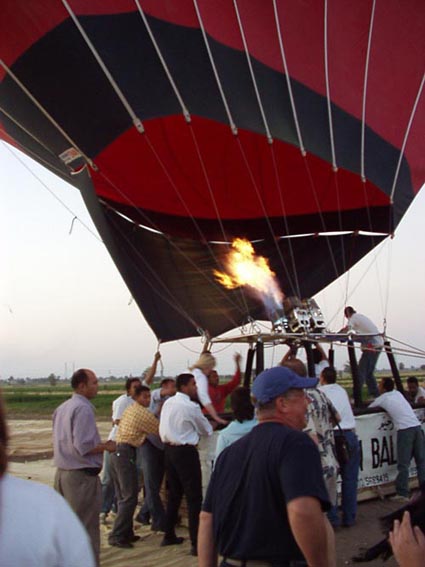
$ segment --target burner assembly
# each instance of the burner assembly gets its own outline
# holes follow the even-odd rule
[[[312,333],[318,334],[325,333],[326,329],[324,317],[320,308],[315,300],[310,298],[301,300],[297,296],[286,297],[283,302],[283,310],[276,310],[272,321],[274,333],[295,333],[299,334]]]

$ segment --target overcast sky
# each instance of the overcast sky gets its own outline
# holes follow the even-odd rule
[[[27,168],[17,160],[4,143],[0,143],[0,261],[0,378],[43,376],[53,372],[62,376],[71,374],[73,366],[93,368],[99,375],[137,374],[149,364],[157,347],[157,341],[134,302],[130,303],[130,293],[102,243],[76,220],[70,233],[73,215],[49,193],[48,189],[60,198],[79,218],[96,232],[77,190],[61,181],[32,161],[13,150],[26,164]],[[370,254],[351,272],[348,280],[349,304],[368,316],[382,329],[386,317],[388,336],[425,350],[424,330],[425,320],[425,191],[422,189],[397,230],[395,239],[386,243]],[[176,374],[194,362],[201,347],[199,338],[161,345],[165,375]],[[344,277],[316,297],[330,329],[337,330],[343,323],[342,310],[347,282]],[[214,349],[217,354],[219,372],[228,373],[233,369],[232,353],[236,348],[223,345]],[[285,346],[266,350],[266,366],[276,363],[285,352]],[[407,366],[425,364],[424,359],[397,356]],[[337,364],[341,367],[347,359],[346,349],[340,348],[337,355]],[[378,367],[389,367],[385,356],[381,355]],[[239,349],[245,355],[246,345]]]

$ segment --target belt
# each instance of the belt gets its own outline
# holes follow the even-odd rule
[[[267,561],[255,560],[244,560],[229,558],[224,558],[221,565],[224,567],[271,567],[272,563]]]
[[[101,472],[101,468],[87,467],[86,468],[76,469],[90,476],[96,476]]]
[[[356,429],[354,428],[350,429],[341,429],[342,433],[347,432],[351,432],[355,433],[356,431]],[[333,431],[337,434],[341,432],[337,429]]]
[[[183,444],[173,443],[169,442],[165,442],[164,445],[174,447],[192,447],[196,448],[197,446],[198,445],[187,444],[189,443]]]
[[[129,448],[135,451],[138,450],[134,446],[128,443],[117,443],[116,447],[117,451],[120,447],[123,448]]]

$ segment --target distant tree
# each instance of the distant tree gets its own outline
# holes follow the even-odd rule
[[[399,370],[404,370],[405,368],[405,364],[402,362],[400,362],[399,365]]]
[[[424,364],[420,366],[421,371],[422,370],[425,370],[425,364]]]
[[[8,380],[8,383],[11,384],[14,382],[14,377],[12,376],[10,376]]]
[[[48,377],[48,381],[50,385],[51,386],[55,386],[57,382],[57,378],[55,374],[53,373],[51,373]]]

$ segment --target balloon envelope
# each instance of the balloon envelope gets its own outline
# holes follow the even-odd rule
[[[215,335],[265,315],[262,304],[241,290],[225,290],[214,280],[213,269],[220,269],[231,238],[244,237],[253,241],[257,252],[267,257],[286,295],[312,296],[343,273],[388,235],[392,234],[425,179],[424,129],[425,123],[424,67],[425,39],[425,4],[419,0],[374,2],[370,0],[306,1],[154,0],[135,2],[129,0],[13,1],[2,2],[0,90],[0,136],[79,188],[102,237],[134,297],[158,338],[169,340],[195,335],[201,328]]]

